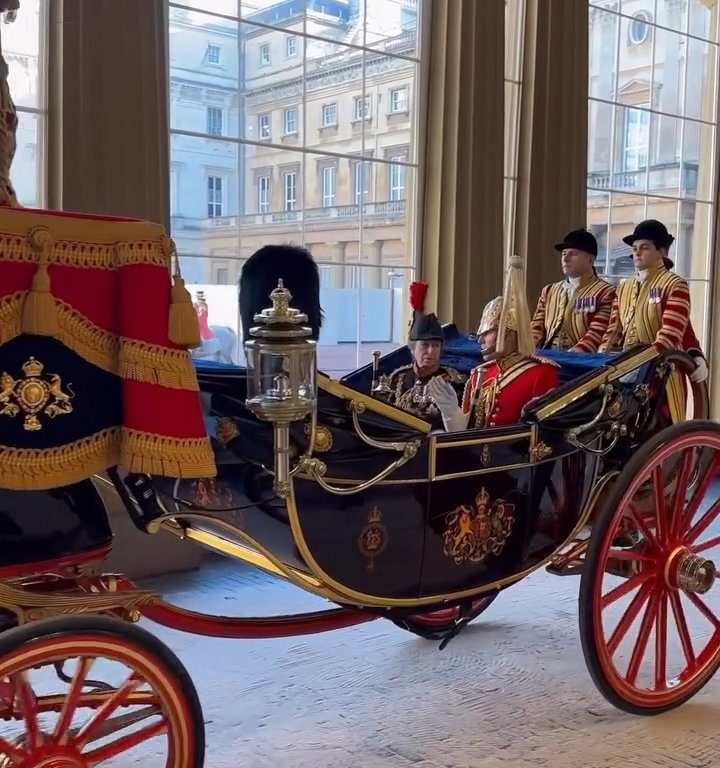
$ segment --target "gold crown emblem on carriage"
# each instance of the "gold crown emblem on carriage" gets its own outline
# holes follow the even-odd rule
[[[44,369],[44,365],[33,357],[30,357],[26,363],[22,365],[22,369],[26,377],[30,378],[33,377],[39,377]]]

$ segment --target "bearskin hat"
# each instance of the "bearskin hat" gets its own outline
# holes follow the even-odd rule
[[[266,245],[254,253],[242,267],[239,285],[239,299],[243,338],[244,343],[249,337],[249,331],[255,324],[253,319],[255,314],[270,306],[270,292],[277,287],[279,278],[292,295],[291,306],[306,315],[312,332],[311,338],[317,341],[322,323],[322,310],[320,304],[320,284],[318,267],[307,249],[291,245]]]

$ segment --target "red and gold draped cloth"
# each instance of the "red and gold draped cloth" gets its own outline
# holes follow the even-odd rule
[[[189,478],[215,476],[215,465],[201,410],[197,380],[187,347],[197,344],[197,318],[181,280],[171,281],[171,261],[175,249],[162,226],[144,221],[4,207],[0,209],[0,487],[15,489],[44,489],[76,482],[117,464],[132,472]]]

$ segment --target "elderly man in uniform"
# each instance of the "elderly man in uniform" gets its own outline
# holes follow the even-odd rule
[[[693,382],[703,382],[708,376],[707,364],[690,322],[690,299],[688,285],[685,279],[670,271],[674,264],[667,255],[674,238],[659,220],[646,220],[637,225],[633,233],[623,238],[624,242],[632,247],[636,276],[623,281],[618,288],[608,328],[600,346],[601,351],[627,349],[640,344],[650,344],[660,351],[676,348],[684,350],[692,356],[696,366],[690,377]],[[672,375],[668,384],[670,413],[673,421],[683,421],[686,415],[686,391],[681,375]]]
[[[548,285],[543,288],[532,322],[532,329],[535,345],[541,348],[550,348],[587,353],[596,353],[609,323],[615,291],[614,287],[597,276],[594,265],[597,254],[597,243],[595,237],[583,228],[568,233],[562,242],[553,247],[562,254],[561,264],[565,279],[559,282]]]
[[[519,423],[524,406],[534,398],[542,396],[558,385],[558,365],[548,360],[533,356],[534,347],[531,332],[529,311],[520,273],[523,264],[517,259],[512,260],[504,297],[496,297],[485,306],[477,334],[480,338],[484,362],[473,370],[464,391],[461,407],[453,398],[453,392],[444,384],[436,380],[430,383],[428,390],[440,409],[447,431],[456,431],[468,428],[505,426]]]
[[[385,399],[390,404],[429,422],[436,428],[442,428],[443,424],[442,418],[437,406],[428,396],[428,385],[433,381],[442,381],[453,393],[456,404],[463,390],[467,377],[453,368],[441,366],[440,361],[444,339],[442,328],[435,314],[424,314],[424,303],[427,290],[427,283],[416,281],[410,285],[410,297],[413,310],[413,319],[409,334],[409,346],[413,361],[393,371],[389,378],[389,392]]]

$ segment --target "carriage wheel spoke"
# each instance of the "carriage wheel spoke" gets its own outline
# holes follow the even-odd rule
[[[640,587],[651,579],[655,577],[656,573],[654,569],[648,571],[644,571],[630,578],[601,597],[601,608],[604,609],[636,588]]]
[[[658,541],[647,525],[645,520],[637,509],[635,505],[631,504],[629,506],[631,517],[643,535],[644,538],[650,547],[657,550],[659,547]]]
[[[668,598],[667,593],[664,589],[659,599],[655,628],[655,689],[660,690],[665,689],[667,684],[666,672],[667,666],[667,604]]]
[[[686,494],[688,487],[688,482],[692,468],[695,455],[695,448],[690,448],[683,452],[682,466],[679,477],[674,500],[671,517],[671,537],[674,539],[681,535],[683,525],[683,510],[686,500]]]
[[[68,693],[63,704],[60,717],[55,727],[53,739],[56,744],[66,744],[68,737],[68,730],[71,724],[82,695],[82,690],[89,671],[95,659],[90,657],[83,657],[79,662]]]
[[[167,722],[163,719],[155,723],[118,739],[108,744],[84,754],[83,757],[90,765],[98,765],[119,755],[132,749],[143,742],[148,740],[162,733],[167,731]]]
[[[720,499],[717,499],[711,506],[691,529],[686,535],[685,540],[688,545],[697,540],[714,521],[720,513]]]
[[[652,591],[652,585],[646,582],[637,593],[621,618],[607,644],[607,649],[611,657],[615,653],[640,611],[649,598]]]
[[[716,536],[699,544],[692,546],[691,549],[693,553],[697,553],[705,551],[714,547],[720,544],[720,536]]]
[[[17,764],[22,764],[27,756],[27,753],[16,745],[12,744],[0,736],[0,754],[4,757],[8,757]]]
[[[26,725],[28,750],[32,753],[40,744],[41,736],[38,723],[35,696],[28,680],[26,672],[22,671],[15,676],[18,695],[24,720]]]
[[[672,591],[669,594],[670,602],[679,636],[680,638],[686,660],[689,667],[695,665],[695,656],[693,647],[679,593]]]
[[[657,594],[653,593],[651,597],[642,620],[637,640],[631,657],[626,676],[627,682],[631,685],[635,684],[640,668],[641,663],[646,651],[649,638],[658,610],[658,601]]]
[[[680,533],[682,534],[689,529],[693,519],[698,509],[718,471],[720,471],[720,454],[716,453],[714,457],[696,490],[690,502],[684,515]]]
[[[695,606],[698,610],[714,627],[716,631],[720,628],[720,620],[701,598],[695,593],[688,591],[684,591],[684,593]]]
[[[93,739],[97,731],[105,722],[115,710],[117,707],[121,706],[125,697],[137,687],[142,681],[133,673],[97,711],[94,715],[78,732],[72,743],[75,748],[82,748]]]
[[[664,488],[664,475],[661,464],[658,464],[653,470],[652,474],[653,478],[656,524],[657,541],[664,544],[669,533],[669,526],[666,526],[666,508]]]
[[[655,562],[655,558],[636,551],[631,549],[610,549],[608,552],[608,560],[617,560],[641,562]]]

